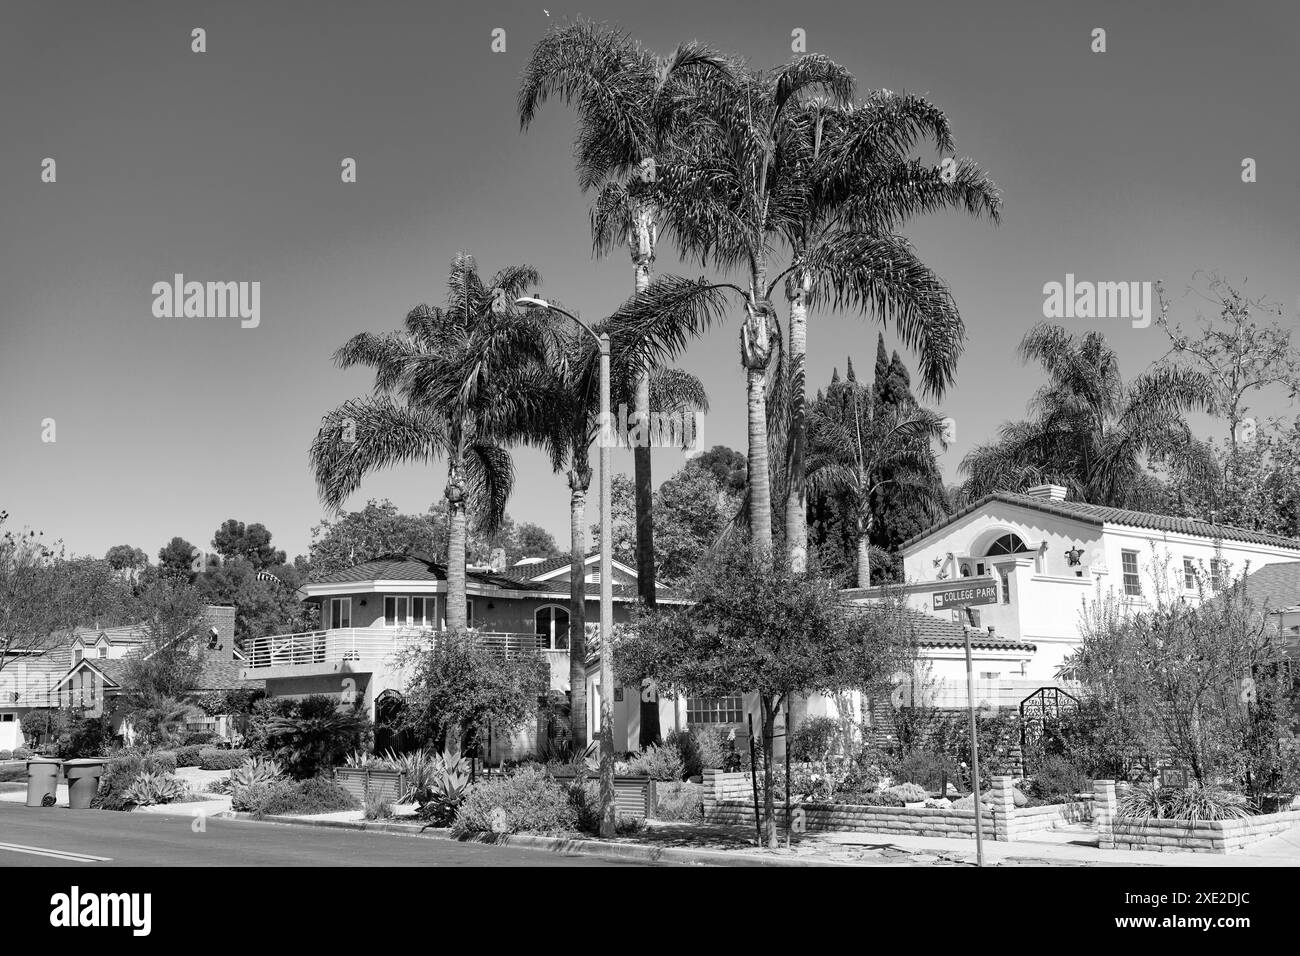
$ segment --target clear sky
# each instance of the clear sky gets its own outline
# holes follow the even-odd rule
[[[1071,274],[1095,281],[1166,280],[1189,318],[1192,301],[1180,298],[1196,269],[1214,269],[1283,304],[1292,324],[1300,307],[1300,204],[1296,94],[1300,7],[1293,2],[935,3],[617,2],[589,10],[549,0],[524,3],[342,2],[65,2],[5,0],[0,22],[0,508],[83,554],[130,542],[151,554],[177,533],[202,547],[225,517],[265,523],[288,554],[303,552],[322,513],[307,466],[307,447],[326,409],[370,387],[365,371],[336,371],[329,355],[357,330],[392,330],[415,303],[441,301],[448,260],[463,248],[488,272],[519,261],[539,267],[546,292],[598,319],[632,290],[627,254],[592,260],[586,210],[571,168],[572,113],[551,102],[528,134],[518,131],[515,84],[532,44],[549,23],[594,12],[661,52],[696,38],[769,66],[789,58],[792,29],[806,29],[808,46],[849,66],[863,87],[925,92],[950,115],[960,153],[978,159],[1004,190],[1005,220],[999,227],[946,215],[910,227],[922,256],[950,282],[970,333],[956,385],[938,406],[957,421],[946,472],[1005,419],[1018,416],[1038,378],[1012,355],[1024,331],[1042,318],[1043,285]],[[734,322],[697,343],[683,364],[703,377],[713,401],[704,440],[744,450],[744,390]],[[199,281],[260,281],[261,326],[244,330],[236,320],[154,318],[151,287],[177,273]],[[869,375],[877,326],[858,316],[815,315],[810,327],[811,383],[823,383],[848,354]],[[567,537],[567,487],[538,456],[521,451],[511,514]],[[406,511],[422,511],[443,491],[443,469],[410,467],[371,478],[350,504],[387,495]],[[1131,376],[1163,352],[1160,332],[1116,320],[1071,320],[1080,329],[1103,328]],[[661,247],[656,270],[700,274]],[[681,467],[681,453],[656,453],[656,480]],[[340,183],[342,158],[357,159],[358,182]],[[192,28],[207,29],[207,53],[191,53]],[[1241,182],[1242,158],[1257,160],[1258,182]],[[41,182],[43,158],[57,160],[57,183]],[[1095,27],[1107,30],[1105,54],[1090,52]],[[490,51],[493,29],[506,30],[506,52]],[[41,441],[45,418],[56,420],[56,442]]]

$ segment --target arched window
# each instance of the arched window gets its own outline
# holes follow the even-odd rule
[[[988,548],[985,556],[1007,555],[1023,553],[1028,553],[1029,549],[1018,535],[1011,533],[998,537]]]
[[[548,605],[537,609],[535,613],[535,632],[538,638],[538,647],[544,649],[565,650],[569,649],[569,611],[560,605]]]

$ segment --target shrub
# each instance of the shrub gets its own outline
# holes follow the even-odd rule
[[[634,756],[629,763],[629,773],[633,775],[646,776],[655,780],[670,781],[682,779],[685,765],[680,753],[676,747],[665,744],[661,746],[652,745]]]
[[[232,792],[232,808],[259,817],[267,815],[297,815],[333,812],[358,808],[359,804],[356,798],[334,782],[325,778],[315,778],[297,783],[287,780],[259,781],[243,787],[234,788]]]
[[[14,759],[26,760],[33,755],[33,751],[28,748],[24,748],[20,747],[15,749],[12,753]]]
[[[682,761],[682,776],[686,778],[701,776],[704,768],[703,764],[699,739],[695,734],[687,731],[672,731],[665,738],[665,746],[675,748]]]
[[[133,804],[128,798],[128,792],[142,773],[163,776],[169,774],[156,759],[156,754],[136,751],[123,751],[120,755],[108,761],[101,778],[97,795],[91,805],[110,810],[126,810]]]
[[[356,706],[340,710],[336,698],[326,695],[313,695],[295,702],[297,706],[289,715],[271,717],[264,726],[266,747],[291,776],[300,779],[310,778],[343,762],[348,753],[364,745],[371,734],[371,724],[365,713]]]
[[[258,757],[254,757],[245,760],[231,771],[229,778],[232,789],[260,783],[270,783],[283,779],[283,772],[275,761]]]
[[[547,832],[574,830],[578,815],[567,788],[563,787],[535,764],[480,784],[470,791],[457,813],[452,829],[459,833],[476,832],[512,833],[524,831]]]
[[[1044,759],[1034,779],[1031,789],[1032,795],[1044,800],[1051,800],[1063,797],[1071,797],[1087,789],[1088,781],[1083,771],[1064,757],[1053,755]]]
[[[1251,815],[1251,809],[1244,794],[1221,787],[1204,785],[1193,782],[1185,787],[1163,787],[1155,783],[1139,783],[1128,788],[1119,795],[1117,815],[1120,819],[1141,823],[1154,818],[1194,822],[1205,820],[1220,820],[1237,819]]]
[[[957,764],[952,760],[930,752],[921,750],[913,750],[903,755],[897,762],[892,776],[900,782],[908,782],[920,785],[928,790],[941,791],[945,778],[955,784],[959,784],[963,777]]]
[[[393,816],[393,808],[391,802],[382,798],[377,793],[367,792],[363,804],[363,817],[367,820],[387,820]]]
[[[232,770],[244,762],[250,755],[248,750],[239,749],[225,750],[213,748],[201,748],[199,755],[199,766],[205,770]]]
[[[105,714],[95,717],[77,717],[70,720],[64,733],[59,736],[52,753],[62,759],[104,756],[110,750],[114,739],[110,718]]]
[[[144,771],[140,773],[121,796],[125,804],[143,806],[169,803],[186,796],[189,787],[169,773]]]
[[[178,765],[178,757],[176,752],[172,750],[157,750],[152,753],[153,762],[165,773],[173,775]]]
[[[703,789],[700,784],[685,782],[673,782],[657,785],[657,800],[653,814],[655,818],[664,821],[703,822]]]
[[[13,756],[13,752],[10,750],[0,750],[0,760],[10,760]]]
[[[840,726],[838,721],[830,717],[821,716],[808,719],[795,731],[791,738],[791,760],[802,762],[827,759],[840,734]]]
[[[210,744],[220,741],[218,735],[213,730],[195,730],[184,732],[178,736],[182,746],[197,746],[205,744]]]
[[[176,763],[177,767],[201,767],[200,754],[204,748],[197,744],[188,744],[177,748],[174,752],[176,756]]]
[[[889,788],[883,792],[896,796],[905,803],[920,802],[928,799],[929,795],[925,788],[915,783],[906,782]]]
[[[835,798],[835,802],[855,805],[870,806],[902,807],[905,801],[896,794],[886,791],[875,792],[841,793]]]

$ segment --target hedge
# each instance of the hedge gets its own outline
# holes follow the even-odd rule
[[[214,748],[201,748],[199,755],[199,766],[205,770],[231,770],[237,767],[250,757],[250,751],[246,749],[237,749],[225,750]]]

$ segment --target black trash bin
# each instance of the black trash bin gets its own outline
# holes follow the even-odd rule
[[[57,801],[57,791],[62,761],[55,758],[33,757],[28,759],[26,764],[28,781],[26,807],[54,806]]]

